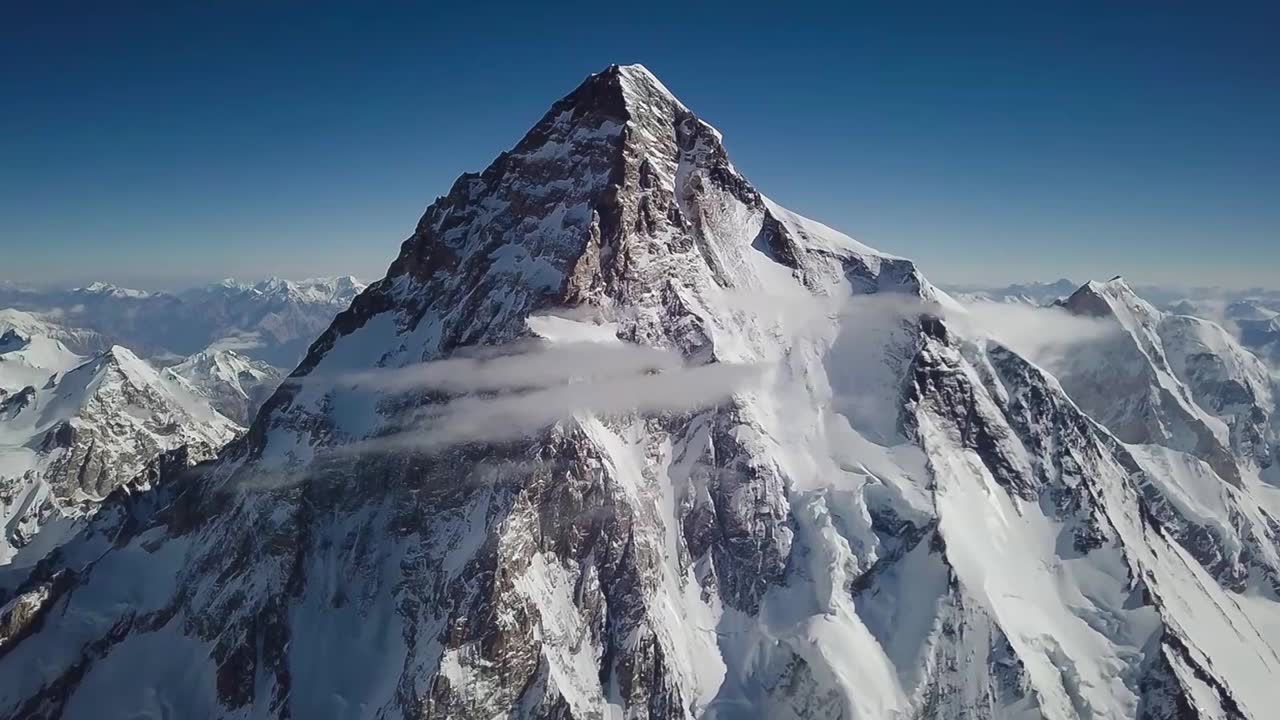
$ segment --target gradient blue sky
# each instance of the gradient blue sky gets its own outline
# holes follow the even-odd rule
[[[643,62],[693,110],[723,131],[733,161],[767,196],[881,249],[914,258],[935,282],[958,283],[1125,275],[1138,282],[1280,286],[1280,14],[1264,5],[1132,3],[1007,4],[901,4],[903,8],[802,4],[632,2],[481,4],[448,9],[385,3],[9,3],[0,15],[0,281],[79,284],[93,278],[153,288],[225,276],[351,274],[379,278],[427,204],[464,171],[482,169],[585,76],[613,62]]]

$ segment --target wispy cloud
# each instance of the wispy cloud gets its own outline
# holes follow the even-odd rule
[[[216,340],[209,345],[209,349],[216,350],[247,351],[265,347],[266,343],[258,332],[245,332],[234,335],[230,335]]]
[[[486,392],[541,388],[570,382],[599,381],[645,373],[671,371],[683,368],[683,362],[679,354],[668,350],[618,343],[608,344],[591,342],[555,344],[529,340],[495,347],[474,348],[459,356],[397,368],[378,368],[329,376],[316,375],[290,380],[305,383],[323,383],[372,391],[393,393],[417,390],[433,390],[453,393]]]
[[[530,436],[560,422],[587,415],[608,416],[686,412],[721,404],[736,393],[752,390],[766,392],[767,364],[729,363],[689,364],[677,351],[629,344],[609,338],[608,342],[550,342],[534,339],[493,347],[468,348],[451,357],[402,367],[305,376],[288,382],[326,391],[330,389],[392,397],[417,393],[434,398],[423,405],[412,399],[409,410],[387,416],[382,434],[324,451],[341,456],[408,451],[438,452],[461,444],[503,442]],[[896,380],[885,367],[884,353],[910,340],[910,320],[922,313],[943,315],[954,329],[963,335],[992,337],[1039,363],[1068,352],[1075,344],[1102,337],[1111,330],[1106,323],[1057,310],[991,303],[975,303],[964,310],[925,302],[911,295],[887,294],[839,299],[806,295],[794,297],[732,296],[729,310],[754,316],[761,327],[773,327],[783,347],[806,335],[834,333],[833,365],[841,378],[832,378],[836,394],[871,403],[875,416],[888,414],[886,392],[895,392]]]
[[[948,318],[976,333],[992,338],[1026,358],[1049,369],[1059,366],[1073,351],[1114,336],[1121,330],[1116,323],[1100,318],[1077,316],[1059,307],[1035,307],[1026,305],[991,302],[977,302],[966,305],[967,316]]]
[[[762,372],[758,365],[719,363],[690,366],[675,351],[618,343],[580,343],[554,344],[526,341],[450,358],[403,367],[293,379],[304,384],[322,383],[359,391],[392,394],[422,391],[444,393],[449,399],[425,405],[392,419],[400,426],[394,432],[334,449],[343,454],[409,450],[438,451],[461,443],[513,441],[580,414],[612,416],[634,413],[684,412],[717,405],[751,384]]]

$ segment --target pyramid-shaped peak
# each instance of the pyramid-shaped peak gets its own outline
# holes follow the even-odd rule
[[[1117,275],[1105,281],[1090,281],[1085,285],[1093,292],[1106,294],[1117,296],[1134,294],[1134,292],[1122,275]]]
[[[631,64],[611,64],[602,72],[615,74],[619,76],[631,79],[638,78],[644,78],[656,82],[657,80],[656,76],[643,65],[638,63]]]
[[[602,73],[615,75],[624,88],[636,93],[657,93],[675,101],[675,95],[649,70],[642,64],[630,64],[628,65],[611,65]]]
[[[641,64],[619,65],[615,64],[589,76],[575,89],[552,107],[547,117],[556,118],[569,110],[574,117],[594,115],[621,123],[632,121],[644,122],[646,118],[665,119],[676,113],[688,113],[687,109],[655,75]]]
[[[1090,281],[1081,286],[1063,302],[1064,307],[1075,314],[1097,317],[1103,317],[1121,314],[1127,316],[1135,315],[1145,318],[1153,318],[1159,315],[1157,310],[1135,292],[1122,276],[1117,275],[1106,281]]]
[[[124,362],[135,363],[141,361],[133,351],[123,345],[115,344],[101,353],[101,357],[105,360],[111,362]]]
[[[88,368],[92,374],[96,374],[104,370],[114,368],[133,383],[148,384],[157,376],[156,371],[145,361],[140,358],[129,348],[119,345],[113,345],[81,368]]]

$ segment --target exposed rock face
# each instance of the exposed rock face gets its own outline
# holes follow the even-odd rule
[[[766,200],[731,166],[720,139],[640,66],[613,67],[589,78],[480,175],[465,175],[429,208],[383,279],[373,284],[316,340],[292,379],[263,406],[247,435],[207,468],[113,494],[82,531],[17,584],[0,614],[0,709],[17,717],[131,717],[164,711],[193,717],[898,718],[1265,718],[1275,697],[1277,525],[1239,472],[1227,480],[1180,445],[1125,444],[1045,371],[998,344],[964,336],[947,319],[955,306],[907,261],[880,253]],[[341,379],[353,371],[403,367],[529,336],[534,320],[567,307],[576,311],[562,321],[606,340],[675,349],[692,365],[755,363],[768,370],[716,408],[601,417],[584,411],[520,440],[355,455],[343,447],[406,430],[405,415],[447,402],[440,393],[375,391]],[[1234,390],[1220,389],[1224,411],[1236,409]],[[1187,359],[1187,377],[1214,374]]]

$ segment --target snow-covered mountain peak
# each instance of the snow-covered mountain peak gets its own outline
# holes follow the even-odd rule
[[[461,345],[503,343],[526,333],[524,318],[545,307],[628,307],[627,319],[617,327],[619,338],[677,348],[692,358],[748,361],[772,351],[758,338],[735,337],[740,331],[715,332],[728,305],[727,291],[770,294],[831,293],[846,283],[858,294],[892,291],[937,301],[947,297],[924,280],[910,261],[873,250],[832,229],[768,202],[740,175],[729,160],[718,132],[694,116],[646,71],[616,65],[590,77],[552,107],[518,143],[481,173],[464,175],[426,211],[384,278],[358,297],[313,346],[297,374],[325,371],[320,365],[366,357],[357,347],[373,349],[392,343],[394,349],[371,360],[392,367],[439,357]],[[663,322],[667,303],[677,303],[699,318],[677,335]],[[302,413],[289,389],[276,399]],[[374,332],[404,337],[396,342]],[[352,350],[334,351],[339,342]]]
[[[1232,302],[1226,306],[1223,313],[1226,318],[1233,320],[1258,321],[1272,320],[1280,317],[1280,312],[1265,306],[1258,301],[1245,299]]]
[[[103,348],[107,342],[99,333],[88,329],[68,327],[48,317],[39,314],[12,309],[1,309],[0,314],[0,332],[15,331],[21,336],[27,338],[46,338],[57,341],[70,351],[80,355],[89,355]]]
[[[43,335],[53,337],[58,326],[54,321],[38,314],[9,308],[0,309],[0,332],[7,334],[11,331],[24,338]]]
[[[127,348],[116,345],[64,372],[45,372],[48,381],[8,398],[0,427],[0,520],[5,528],[0,540],[0,567],[9,562],[30,565],[59,544],[66,533],[113,490],[133,479],[158,455],[187,445],[187,456],[194,460],[206,459],[241,432],[241,428],[217,412],[182,379],[162,375]]]
[[[614,64],[597,73],[588,76],[578,88],[561,102],[580,115],[595,112],[625,120],[626,116],[639,117],[651,111],[663,112],[663,106],[670,105],[686,110],[685,106],[646,68],[641,64],[620,65]]]
[[[112,409],[131,412],[141,419],[161,424],[174,421],[200,429],[214,445],[219,446],[238,434],[237,426],[213,410],[206,401],[196,396],[186,384],[158,371],[128,348],[115,345],[61,376],[54,394],[60,405],[70,404],[82,409],[98,403],[114,406],[119,399],[132,406]]]
[[[233,277],[226,277],[214,284],[215,286],[234,291],[242,292],[250,290],[254,284],[239,280]]]
[[[616,75],[624,86],[631,87],[639,85],[646,85],[655,88],[675,100],[674,96],[648,68],[638,63],[631,64],[613,64],[606,68],[601,74],[610,75]]]
[[[142,290],[120,287],[106,282],[96,281],[85,287],[75,289],[71,292],[77,292],[89,295],[107,296],[124,299],[144,299],[150,297],[152,293]]]
[[[1077,314],[1083,314],[1098,317],[1113,316],[1128,327],[1135,322],[1148,322],[1157,316],[1158,312],[1151,304],[1141,298],[1120,275],[1106,281],[1088,281],[1067,298],[1063,303],[1067,309]]]
[[[655,103],[660,105],[671,104],[682,111],[687,112],[687,107],[651,72],[641,64],[612,65],[599,74],[611,78],[615,78],[630,113],[633,117],[643,115],[648,107],[653,107]]]
[[[1123,276],[1117,275],[1105,281],[1089,280],[1083,287],[1091,291],[1121,299],[1129,295],[1136,295]]]
[[[30,385],[38,387],[44,385],[50,377],[70,369],[82,363],[84,358],[70,350],[58,339],[30,331],[39,329],[39,325],[29,325],[24,328],[9,327],[0,334],[0,389],[14,391]]]
[[[1077,349],[1054,370],[1070,395],[1125,442],[1158,444],[1191,453],[1210,463],[1222,478],[1239,484],[1243,475],[1272,465],[1268,426],[1275,409],[1270,376],[1264,364],[1217,324],[1193,316],[1162,312],[1140,296],[1118,276],[1107,282],[1087,282],[1061,304],[1072,313],[1114,323],[1121,331]]]
[[[123,345],[113,344],[95,357],[99,359],[105,364],[111,364],[128,366],[131,370],[136,370],[140,367],[147,367],[145,362],[140,358],[131,350]]]
[[[290,281],[276,276],[272,276],[262,281],[253,287],[264,294],[281,293],[286,293],[296,292],[298,286]]]
[[[950,288],[958,299],[967,302],[994,302],[1035,307],[1052,305],[1072,294],[1081,286],[1065,277],[1050,283],[1038,282],[1020,283],[999,287],[963,285]]]
[[[210,348],[192,355],[178,366],[196,367],[221,374],[234,375],[246,369],[252,370],[252,360],[234,350],[228,349],[214,349]]]
[[[282,376],[281,370],[228,349],[209,349],[196,354],[162,371],[165,376],[179,379],[198,394],[208,399],[218,411],[237,422],[246,425],[252,420],[253,414],[270,393],[274,391]]]
[[[221,286],[230,290],[264,296],[278,302],[289,303],[345,305],[366,286],[353,276],[346,276],[319,278],[311,278],[295,281],[274,276],[253,284],[242,283],[232,280],[224,280]]]
[[[154,387],[160,383],[158,372],[128,348],[120,345],[113,345],[69,373],[77,377],[92,378],[90,382],[100,382],[106,377],[111,376],[138,389]]]

